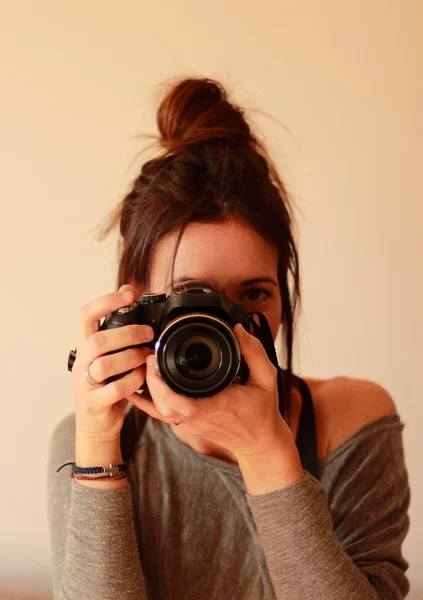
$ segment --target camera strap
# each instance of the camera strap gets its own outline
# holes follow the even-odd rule
[[[309,388],[305,381],[292,373],[292,385],[300,392],[302,399],[302,404],[301,413],[296,438],[296,444],[300,457],[303,468],[317,479],[319,478],[317,451],[316,426],[314,410],[312,398]],[[261,312],[254,311],[249,314],[255,336],[260,340],[269,358],[278,370],[278,381],[279,409],[282,416],[285,417],[284,400],[286,391],[285,382],[286,377],[284,372],[278,364],[278,361],[270,327],[265,316]],[[260,328],[251,316],[255,314],[259,317]]]
[[[255,311],[249,313],[250,322],[253,328],[254,336],[258,338],[262,344],[270,361],[278,369],[277,377],[279,401],[279,410],[282,416],[285,417],[285,407],[284,402],[285,394],[284,390],[285,384],[283,371],[279,366],[276,352],[270,327],[266,318],[261,312]],[[260,325],[257,324],[252,315],[257,315]]]

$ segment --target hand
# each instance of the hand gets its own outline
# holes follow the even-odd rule
[[[118,442],[124,419],[124,408],[133,397],[140,398],[136,392],[145,381],[145,359],[152,350],[148,348],[129,348],[136,345],[150,341],[154,335],[151,327],[144,325],[128,325],[113,329],[100,331],[100,319],[107,314],[129,305],[138,297],[136,289],[129,285],[123,285],[118,292],[105,295],[89,303],[81,309],[80,322],[76,357],[72,371],[76,421],[76,441],[99,443]],[[92,380],[104,384],[98,387],[91,386],[84,377],[84,369],[89,366]],[[132,371],[116,381],[103,383],[112,376],[123,373],[130,370]],[[126,292],[127,298],[121,295]]]
[[[147,358],[146,380],[152,400],[140,397],[132,402],[151,416],[171,425],[174,420],[182,420],[180,427],[192,436],[200,436],[231,451],[237,456],[257,456],[267,454],[277,447],[279,449],[286,444],[287,450],[292,450],[295,445],[291,431],[279,412],[277,380],[277,370],[268,358],[260,341],[238,324],[233,328],[242,354],[250,370],[249,381],[244,385],[234,383],[220,393],[209,398],[193,399],[176,393],[168,387],[157,372],[154,355]]]

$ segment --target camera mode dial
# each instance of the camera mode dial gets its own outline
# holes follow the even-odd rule
[[[139,302],[141,304],[147,304],[152,303],[161,302],[166,300],[166,294],[146,294],[141,296],[140,295]]]

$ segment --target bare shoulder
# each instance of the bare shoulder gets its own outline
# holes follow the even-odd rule
[[[341,376],[326,380],[306,379],[311,391],[316,417],[316,423],[318,443],[318,453],[320,458],[332,451],[365,425],[386,415],[396,414],[396,407],[392,398],[386,389],[377,383],[367,380]]]

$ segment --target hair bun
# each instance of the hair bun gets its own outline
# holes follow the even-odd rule
[[[157,115],[157,122],[161,137],[161,143],[167,151],[172,153],[188,145],[219,139],[228,139],[233,141],[254,142],[254,138],[240,108],[230,103],[226,92],[222,85],[214,80],[206,78],[189,78],[172,85],[166,94],[159,107]]]

